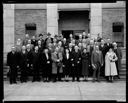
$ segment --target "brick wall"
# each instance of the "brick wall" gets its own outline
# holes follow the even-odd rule
[[[36,34],[38,34],[44,32],[44,33],[47,32],[47,21],[46,14],[46,10],[36,9],[30,9],[32,10],[28,9],[15,9],[15,40],[17,40],[17,38],[23,38],[23,35],[25,35],[25,24],[28,23],[33,23],[33,21],[36,25],[37,31],[36,29]]]
[[[103,19],[102,23],[103,37],[108,38],[112,38],[112,34],[111,36],[112,32],[112,23],[115,22],[123,22],[124,24],[124,34],[126,34],[126,25],[125,27],[126,23],[126,16],[125,11],[126,13],[125,9],[121,8],[122,9],[118,8],[120,9],[103,9],[102,12],[102,19]]]

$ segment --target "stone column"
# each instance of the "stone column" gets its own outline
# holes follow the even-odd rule
[[[6,60],[6,56],[7,52],[9,52],[11,50],[11,46],[15,45],[14,44],[14,36],[15,38],[14,34],[15,36],[14,31],[14,8],[15,4],[4,4],[3,7],[4,7],[3,10],[3,19],[4,33],[4,62]]]
[[[55,4],[47,4],[47,34],[48,32],[52,34],[52,38],[55,34],[58,34],[58,7],[57,6],[59,5]]]
[[[100,3],[91,3],[90,6],[90,10],[91,8],[90,13],[90,33],[92,38],[96,38],[98,33],[102,34],[102,4]]]

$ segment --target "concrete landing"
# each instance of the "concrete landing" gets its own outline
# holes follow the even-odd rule
[[[105,81],[101,81],[100,83],[97,82],[93,83],[92,81],[84,82],[58,82],[54,83],[50,82],[49,83],[39,82],[34,82],[28,81],[27,83],[23,83],[17,82],[19,83],[10,85],[8,81],[4,81],[4,101],[19,101],[26,100],[24,101],[31,100],[41,100],[39,101],[46,100],[111,100],[122,101],[126,101],[126,82],[124,81],[116,81],[113,83],[109,83]]]

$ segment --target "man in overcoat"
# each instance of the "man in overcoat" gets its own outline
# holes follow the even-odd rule
[[[35,49],[33,53],[32,52],[32,57],[33,71],[33,78],[32,82],[36,81],[40,81],[39,69],[40,63],[39,65],[40,61],[39,58],[40,54],[38,50],[38,46],[35,46]]]
[[[120,73],[119,72],[121,68],[121,64],[122,54],[120,47],[118,47],[116,42],[113,43],[114,49],[115,54],[116,53],[118,59],[117,60],[115,63],[116,63],[117,71],[118,75],[117,76],[119,80],[120,78]]]
[[[56,82],[57,78],[58,64],[60,62],[58,54],[58,49],[57,46],[55,50],[52,54],[52,72],[53,82]]]
[[[33,68],[32,59],[33,59],[32,56],[32,52],[30,44],[29,43],[26,47],[27,57],[27,72],[28,76],[32,75],[32,66]]]
[[[99,46],[96,46],[94,51],[92,53],[91,57],[91,61],[93,69],[93,82],[95,82],[96,78],[99,83],[100,79],[100,69],[102,65],[103,67],[103,57],[102,53],[99,49]]]
[[[75,50],[73,54],[74,56],[74,60],[75,68],[74,73],[75,71],[75,76],[77,79],[77,81],[79,81],[81,70],[81,52],[79,51],[79,47],[77,46],[75,46]]]
[[[102,38],[101,43],[99,46],[99,50],[102,52],[103,56],[103,61],[104,59],[103,66],[101,68],[101,76],[105,77],[105,58],[106,52],[105,48],[106,50],[105,46],[104,41]]]
[[[20,79],[21,83],[26,82],[27,82],[27,57],[26,46],[22,46],[22,52],[21,50],[19,61],[20,59],[20,68],[21,74]]]
[[[41,62],[42,68],[44,70],[42,70],[44,77],[44,83],[45,81],[48,82],[51,80],[52,70],[52,63],[51,54],[48,49],[49,48],[45,48],[43,54],[42,52],[41,60],[42,64]]]
[[[17,71],[18,62],[17,62],[19,58],[18,58],[14,45],[11,49],[11,53],[10,51],[7,55],[7,65],[10,67],[9,72],[9,78],[10,84],[16,83],[16,79]]]

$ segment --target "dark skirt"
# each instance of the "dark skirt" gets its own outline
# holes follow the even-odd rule
[[[89,61],[87,60],[82,60],[82,75],[84,76],[88,76],[89,74]]]

